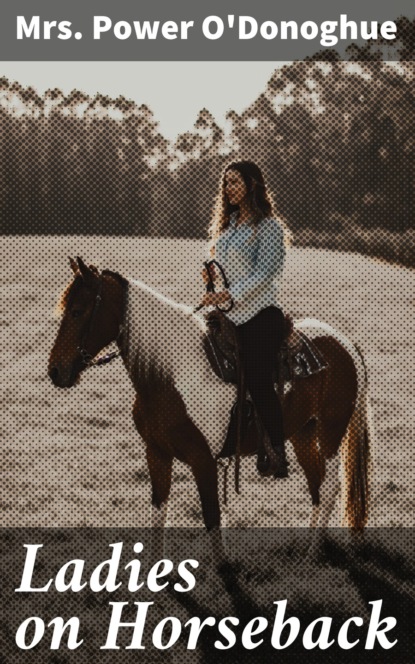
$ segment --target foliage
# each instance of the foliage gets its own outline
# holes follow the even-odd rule
[[[365,50],[365,59],[340,61],[333,51],[322,60],[310,59],[276,69],[262,94],[240,115],[230,110],[224,129],[219,127],[207,109],[201,111],[191,131],[179,135],[174,145],[162,136],[150,109],[123,98],[90,97],[76,90],[65,97],[60,90],[49,90],[41,97],[33,90],[0,78],[0,205],[2,233],[68,233],[205,237],[222,168],[231,160],[250,159],[258,162],[265,172],[280,214],[285,218],[301,244],[309,243],[370,253],[413,266],[415,253],[408,247],[408,234],[413,226],[414,180],[415,70],[412,61],[382,62],[377,51]],[[404,57],[411,57],[413,24],[402,19],[399,53]],[[349,51],[349,58],[356,58],[356,46]]]

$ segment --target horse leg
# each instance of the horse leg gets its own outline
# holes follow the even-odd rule
[[[201,503],[203,517],[211,542],[215,561],[219,564],[224,561],[224,553],[220,525],[220,509],[218,493],[218,480],[217,465],[211,453],[204,436],[190,419],[186,420],[174,428],[174,437],[179,447],[175,447],[175,454],[178,459],[189,465],[195,479]]]
[[[308,422],[303,428],[290,438],[293,445],[298,460],[305,474],[312,501],[312,509],[310,523],[310,527],[313,532],[307,555],[313,559],[319,557],[322,545],[321,533],[319,528],[320,508],[321,498],[320,491],[325,473],[325,464],[320,452],[317,433],[317,421],[314,419]]]
[[[319,519],[320,511],[320,505],[318,504],[313,504],[312,507],[312,511],[310,521],[310,528],[314,529],[315,528],[317,527]]]
[[[330,518],[334,509],[336,498],[339,492],[340,487],[339,474],[340,459],[338,455],[336,455],[330,459],[326,460],[325,467],[326,468],[324,480],[320,492],[320,501],[321,505],[318,526],[323,529],[328,529]]]
[[[302,429],[295,434],[290,439],[292,443],[299,463],[305,474],[312,501],[312,513],[310,527],[316,527],[318,523],[320,504],[320,489],[324,475],[324,461],[322,461],[318,445],[316,420],[310,420]]]
[[[146,443],[146,457],[151,480],[152,490],[151,527],[152,527],[151,550],[152,556],[163,555],[164,551],[164,529],[167,513],[167,504],[171,486],[172,470],[173,457],[152,443]]]
[[[347,432],[348,414],[343,417],[328,420],[326,419],[318,421],[318,436],[321,453],[325,460],[326,471],[323,483],[321,489],[321,510],[319,526],[325,529],[329,526],[330,517],[334,509],[336,498],[340,489],[340,479],[339,475],[340,461],[340,450],[343,439]]]
[[[231,461],[228,457],[224,459],[220,459],[217,466],[218,476],[218,493],[221,506],[221,528],[228,528],[228,519],[229,513],[228,506],[229,498],[228,500],[229,488],[229,472]]]
[[[324,473],[319,493],[320,495],[320,507],[317,519],[313,525],[316,526],[314,535],[311,546],[309,550],[309,555],[314,558],[318,558],[321,554],[324,540],[326,536],[331,516],[335,507],[336,499],[340,489],[340,480],[339,476],[340,460],[339,448],[347,425],[343,421],[333,422],[335,421],[327,422],[317,421],[317,438],[319,443],[320,453],[323,460],[324,468]]]

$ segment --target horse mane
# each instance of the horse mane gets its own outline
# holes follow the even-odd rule
[[[191,356],[203,353],[200,337],[203,321],[197,316],[193,315],[193,308],[176,302],[140,280],[129,279],[129,284],[127,301],[128,359],[130,374],[134,384],[142,378],[146,380],[154,379],[166,385],[174,383],[187,372],[194,362],[202,362],[201,358]]]
[[[117,272],[108,269],[101,271],[102,276],[115,279],[125,288],[126,298],[125,340],[126,346],[126,357],[130,375],[134,385],[138,385],[137,381],[154,382],[167,386],[177,382],[181,379],[188,380],[187,375],[191,366],[201,366],[205,360],[200,338],[205,326],[204,317],[194,314],[193,307],[176,302],[142,281],[135,279],[126,279]],[[78,273],[64,290],[58,301],[56,309],[58,314],[62,314],[82,283],[82,276]]]
[[[175,301],[161,293],[151,286],[140,280],[134,279],[129,279],[129,284],[133,286],[138,288],[154,297],[158,301],[167,305],[174,310],[186,316],[190,316],[193,314],[193,310],[190,306],[175,302]]]
[[[114,279],[119,282],[122,286],[127,287],[129,282],[129,281],[117,272],[108,269],[104,269],[101,273],[102,276],[108,276]]]

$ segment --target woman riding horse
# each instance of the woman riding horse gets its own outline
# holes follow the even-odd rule
[[[260,168],[254,162],[242,161],[229,164],[225,169],[217,201],[216,212],[210,229],[211,253],[222,267],[230,283],[228,288],[217,293],[207,292],[201,302],[204,306],[234,303],[227,316],[235,323],[247,387],[258,414],[265,428],[275,452],[275,464],[270,469],[276,478],[288,477],[288,465],[285,452],[282,408],[274,387],[274,377],[278,356],[285,334],[285,320],[277,298],[283,270],[287,237],[283,223],[275,217],[270,197]],[[203,274],[205,281],[209,278],[205,270]]]

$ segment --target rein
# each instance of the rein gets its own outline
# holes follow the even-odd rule
[[[204,262],[204,266],[207,272],[208,277],[209,281],[206,285],[206,293],[214,293],[215,289],[214,278],[210,269],[215,266],[218,268],[222,278],[224,288],[227,289],[229,288],[229,283],[226,276],[225,272],[223,268],[218,261],[214,260],[206,261]],[[221,308],[218,304],[216,308],[224,313],[230,312],[234,306],[233,300],[231,299],[229,307],[226,309]],[[202,309],[206,305],[200,304],[194,308],[194,313],[195,313]]]
[[[99,274],[99,282],[98,291],[96,295],[93,309],[80,345],[77,349],[81,356],[83,364],[86,368],[102,366],[121,356],[121,350],[110,352],[95,359],[85,348],[87,344],[86,341],[90,334],[98,312],[102,299],[103,277]],[[124,330],[124,326],[120,324],[118,336],[115,341],[118,342]]]
[[[245,374],[241,357],[241,350],[239,344],[236,342],[237,358],[236,366],[237,368],[237,390],[236,413],[236,436],[235,463],[234,484],[236,493],[240,495],[240,470],[243,427],[242,419],[243,415],[243,407],[246,395],[246,385]],[[223,268],[218,261],[213,260],[203,262],[208,275],[209,280],[206,286],[206,291],[211,293],[215,291],[214,277],[212,273],[211,268],[217,267],[222,278],[224,288],[229,289],[229,283]],[[227,504],[227,476],[229,464],[224,469],[224,503]],[[234,301],[231,299],[229,307],[225,309],[216,304],[216,309],[224,313],[230,312],[234,306]],[[201,304],[194,308],[195,313],[205,306]]]

